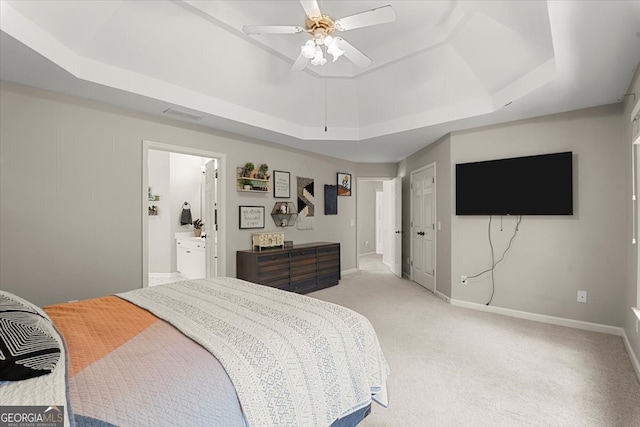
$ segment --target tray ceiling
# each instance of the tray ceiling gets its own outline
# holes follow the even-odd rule
[[[308,36],[304,34],[246,36],[241,30],[243,25],[304,25],[304,12],[298,1],[0,1],[1,79],[98,100],[160,116],[168,108],[190,114],[171,118],[358,162],[397,162],[450,131],[617,102],[622,99],[640,59],[640,2],[618,1],[319,1],[323,12],[337,18],[389,4],[396,9],[396,22],[344,32],[339,35],[373,59],[373,65],[361,70],[345,59],[296,72],[290,70]]]

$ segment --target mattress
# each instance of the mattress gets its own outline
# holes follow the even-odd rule
[[[372,398],[387,404],[385,383],[389,370],[374,332],[366,318],[341,306],[232,278],[211,278],[141,289],[121,294],[46,307],[46,314],[60,335],[64,356],[54,375],[12,382],[0,382],[0,397],[4,403],[55,405],[66,408],[65,425],[90,426],[202,425],[213,426],[316,426],[349,427],[357,425],[369,412]],[[22,402],[31,385],[39,390],[38,395],[49,388],[56,391]],[[48,395],[67,396],[53,402]]]

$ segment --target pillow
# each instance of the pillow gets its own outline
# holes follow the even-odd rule
[[[26,300],[4,291],[0,291],[0,381],[14,381],[32,378],[51,373],[59,362],[62,352],[59,336],[51,321],[44,311]]]

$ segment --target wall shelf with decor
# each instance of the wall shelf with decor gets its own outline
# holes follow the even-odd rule
[[[265,178],[258,178],[256,174],[247,175],[245,168],[241,167],[237,167],[237,191],[243,192],[266,193],[271,193],[271,182],[270,178],[267,174]],[[265,176],[264,174],[259,176]]]
[[[159,214],[159,210],[157,205],[149,203],[148,208],[148,215],[151,216],[158,216]],[[161,196],[152,194],[151,187],[149,187],[148,190],[148,201],[151,202],[156,202],[160,201],[160,197]]]
[[[291,202],[276,202],[272,210],[271,215],[274,222],[276,226],[281,227],[288,226],[292,226],[295,224],[297,217],[297,212],[295,204]]]

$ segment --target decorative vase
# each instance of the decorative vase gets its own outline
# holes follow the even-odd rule
[[[202,232],[202,229],[198,228],[194,229],[194,236],[196,237],[200,237]]]

